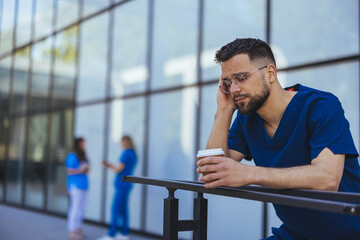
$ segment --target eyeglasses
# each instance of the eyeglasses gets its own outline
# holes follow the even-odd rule
[[[233,80],[231,80],[223,79],[221,84],[219,87],[225,94],[230,93],[231,87],[234,82],[235,82],[235,85],[238,85],[240,81],[241,82],[245,81],[246,79],[250,74],[265,68],[268,66],[264,66],[245,74],[239,73],[234,74],[233,78],[235,79]]]

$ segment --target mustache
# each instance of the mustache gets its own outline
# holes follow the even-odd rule
[[[233,97],[234,102],[237,98],[247,97],[251,96],[248,94],[235,94]]]

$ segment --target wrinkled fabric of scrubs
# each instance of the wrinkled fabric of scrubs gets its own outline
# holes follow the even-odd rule
[[[282,168],[306,165],[310,164],[313,159],[317,157],[324,148],[328,148],[335,154],[345,154],[345,163],[343,175],[338,191],[345,192],[360,192],[360,171],[357,152],[349,129],[349,123],[346,119],[340,101],[330,93],[309,88],[298,84],[289,89],[297,92],[290,102],[285,111],[272,139],[268,136],[260,116],[256,113],[249,115],[238,114],[230,129],[228,137],[228,144],[229,148],[245,154],[247,159],[253,159],[257,166]],[[284,224],[278,228],[273,228],[274,239],[314,239],[318,240],[341,239],[360,239],[360,216],[353,216],[274,204],[277,215]]]

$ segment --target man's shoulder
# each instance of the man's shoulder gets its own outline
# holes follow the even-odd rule
[[[305,105],[314,106],[318,105],[319,104],[329,104],[329,105],[340,102],[339,101],[339,100],[335,95],[330,92],[325,91],[301,85],[299,85],[299,88],[298,93],[301,95],[301,99]]]
[[[334,116],[340,114],[344,114],[344,110],[340,101],[335,95],[330,92],[320,90],[303,86],[299,90],[300,95],[299,100],[300,98],[301,105],[300,103],[301,112],[306,112],[310,119],[317,118],[315,119],[323,118],[327,118],[330,116]]]

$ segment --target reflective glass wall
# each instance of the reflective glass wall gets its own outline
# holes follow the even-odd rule
[[[80,136],[86,139],[88,156],[91,163],[89,197],[86,219],[105,224],[109,222],[113,194],[115,174],[100,167],[103,158],[116,164],[122,151],[119,142],[122,135],[128,134],[133,137],[139,159],[134,175],[189,180],[198,180],[195,170],[195,152],[206,147],[216,109],[216,95],[220,66],[214,62],[214,53],[223,45],[237,38],[250,37],[263,39],[272,45],[277,62],[278,78],[284,87],[298,83],[334,93],[341,101],[357,147],[360,143],[359,108],[359,41],[359,0],[338,1],[334,0],[258,0],[195,0],[191,1],[175,0],[0,0],[0,202],[66,216],[68,204],[66,181],[65,157],[71,150],[73,136]],[[271,205],[260,202],[206,195],[209,200],[208,239],[258,239],[271,233],[271,226],[279,226],[280,222]],[[130,197],[130,226],[132,230],[162,236],[163,199],[168,195],[163,188],[135,185]],[[193,192],[176,191],[176,195],[180,200],[180,219],[191,219]],[[181,239],[191,239],[191,232],[180,233]]]

